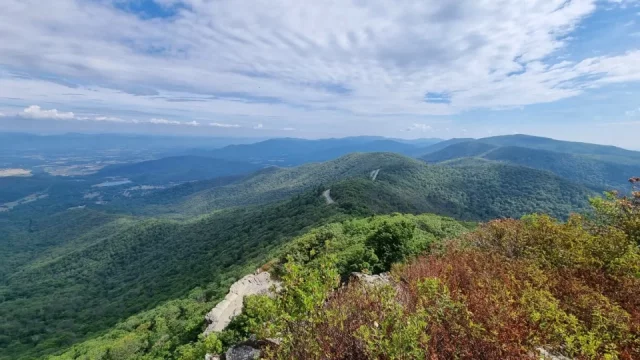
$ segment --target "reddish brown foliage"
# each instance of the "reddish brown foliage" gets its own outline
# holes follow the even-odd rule
[[[419,295],[415,285],[425,278],[437,278],[448,287],[453,300],[465,304],[471,315],[471,320],[483,329],[479,331],[473,331],[468,324],[461,323],[455,324],[448,321],[441,326],[431,327],[429,332],[432,340],[430,344],[431,359],[449,359],[453,358],[476,359],[521,359],[531,357],[530,353],[526,350],[529,344],[527,333],[531,325],[523,312],[518,309],[517,299],[508,291],[519,290],[525,279],[515,279],[513,274],[521,274],[526,277],[526,263],[506,263],[502,257],[476,251],[464,251],[450,250],[446,256],[438,257],[432,256],[419,259],[402,269],[399,274],[402,280],[403,293],[413,302]]]
[[[565,354],[575,359],[640,359],[640,255],[632,237],[631,226],[613,226],[617,222],[599,223],[575,215],[566,223],[560,223],[546,216],[534,216],[519,220],[497,220],[483,225],[463,239],[451,241],[440,254],[425,256],[394,268],[392,274],[395,281],[393,288],[376,288],[359,284],[350,284],[333,293],[326,303],[305,321],[291,322],[288,332],[292,338],[286,357],[290,359],[468,359],[538,359],[540,347]],[[637,224],[637,212],[632,212],[625,218]]]

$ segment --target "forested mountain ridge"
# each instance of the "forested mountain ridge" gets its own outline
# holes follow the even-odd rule
[[[418,213],[431,212],[465,220],[487,220],[498,217],[519,217],[526,214],[536,212],[553,214],[564,219],[572,212],[582,211],[588,208],[588,197],[594,195],[592,191],[548,172],[508,164],[471,162],[454,167],[435,165],[426,165],[418,161],[404,158],[394,165],[381,169],[375,182],[362,178],[339,183],[332,187],[332,197],[345,206],[358,207],[360,203],[377,212],[386,212],[399,211],[407,213]]]
[[[588,154],[553,151],[543,149],[509,145],[497,145],[493,142],[508,142],[503,138],[496,139],[488,138],[454,144],[435,152],[422,156],[421,159],[429,163],[442,163],[457,159],[471,157],[525,166],[537,169],[550,171],[573,182],[584,184],[600,191],[607,189],[615,189],[621,191],[628,191],[628,185],[627,180],[636,174],[640,173],[640,157],[636,160],[636,152],[615,148],[603,147],[594,147],[599,151],[603,148],[604,151],[597,153],[592,151]],[[587,146],[585,152],[590,151],[591,146]],[[577,148],[582,148],[582,144],[577,144]],[[565,149],[570,145],[563,144]],[[624,158],[621,154],[627,154]]]
[[[198,151],[197,155],[237,161],[245,161],[267,165],[288,166],[294,166],[314,162],[328,161],[355,152],[394,152],[404,154],[410,154],[421,147],[439,142],[439,139],[421,139],[414,141],[406,141],[374,137],[349,137],[351,138],[311,140],[291,138],[273,139],[253,144],[233,145],[207,152]]]
[[[416,212],[428,211],[463,218],[478,219],[489,219],[494,216],[512,216],[517,217],[532,211],[549,211],[558,217],[566,217],[571,211],[585,208],[591,190],[554,175],[534,169],[506,164],[477,164],[460,168],[428,164],[402,155],[391,153],[353,153],[328,162],[307,164],[292,168],[270,167],[229,183],[196,182],[161,191],[145,199],[131,211],[142,213],[164,214],[182,217],[205,214],[209,212],[235,206],[258,205],[285,199],[297,193],[320,187],[328,188],[332,184],[345,180],[369,180],[374,171],[380,170],[376,181],[363,181],[368,186],[383,187],[376,191],[381,194],[394,194],[384,201],[393,204],[392,209],[402,201],[409,205],[403,207],[403,211]],[[377,198],[374,193],[357,201]],[[493,210],[486,210],[499,203],[504,204]],[[331,192],[340,196],[337,188]],[[117,206],[127,207],[126,202]]]
[[[520,134],[518,135],[509,135],[484,138],[478,140],[482,142],[500,146],[515,146],[573,154],[580,155],[584,155],[606,161],[623,164],[637,164],[640,159],[640,152],[625,149],[614,146],[577,142],[565,141],[548,138]]]

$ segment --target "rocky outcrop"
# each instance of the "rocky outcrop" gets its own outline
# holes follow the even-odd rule
[[[389,273],[384,273],[376,275],[372,275],[361,273],[355,272],[350,275],[349,282],[357,282],[366,285],[370,286],[391,285],[392,283],[392,279]]]
[[[217,304],[206,316],[206,321],[208,325],[204,333],[205,337],[213,332],[219,332],[225,329],[234,317],[238,315],[242,312],[244,296],[266,294],[270,293],[272,287],[279,288],[279,282],[272,280],[269,272],[257,272],[254,274],[246,276],[232,285],[229,292],[226,296],[224,300]]]

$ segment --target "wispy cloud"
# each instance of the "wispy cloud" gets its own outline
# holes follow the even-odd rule
[[[122,123],[133,122],[138,122],[134,120],[128,120],[116,117],[106,116],[97,116],[91,119],[97,121],[116,122]]]
[[[240,128],[240,125],[236,124],[218,123],[215,122],[213,123],[208,124],[213,127],[226,128]]]
[[[259,123],[261,124],[257,124],[252,128],[255,129],[263,129],[263,124]]]
[[[640,108],[637,108],[637,109],[626,111],[625,114],[626,116],[631,117],[640,116]]]
[[[147,121],[147,122],[151,124],[170,125],[194,126],[199,126],[200,124],[196,121],[186,122],[182,122],[174,120],[169,120],[161,118],[153,118]]]

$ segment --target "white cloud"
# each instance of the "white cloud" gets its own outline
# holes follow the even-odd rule
[[[292,127],[286,127],[281,130],[285,131],[295,131],[296,129]]]
[[[221,123],[217,123],[213,122],[215,123],[210,123],[209,125],[214,127],[225,128],[239,128],[240,126],[241,125],[233,124]]]
[[[0,117],[5,117],[6,115],[4,113],[0,112]]]
[[[631,49],[624,54],[585,58],[570,62],[554,61],[552,56],[564,48],[575,30],[600,6],[629,6],[631,0],[612,0],[607,4],[594,0],[506,0],[498,2],[419,0],[371,0],[345,0],[331,6],[323,2],[285,0],[261,1],[245,0],[227,1],[183,0],[188,6],[169,18],[143,19],[113,8],[110,1],[82,2],[75,0],[3,0],[0,4],[0,54],[0,66],[34,77],[0,74],[0,97],[19,97],[33,103],[53,103],[85,109],[93,106],[107,118],[118,118],[108,112],[115,108],[149,114],[145,117],[210,118],[217,115],[254,117],[252,121],[262,121],[271,129],[280,128],[291,120],[302,122],[338,117],[363,121],[373,116],[408,115],[412,116],[457,114],[475,108],[504,109],[565,99],[608,84],[640,80],[640,51]],[[432,103],[424,101],[427,94],[448,94],[447,101]],[[156,118],[157,124],[188,125],[177,121]],[[43,73],[56,75],[56,82],[37,76]],[[285,124],[267,124],[274,119],[287,119]],[[173,0],[160,0],[165,4],[177,3]]]
[[[168,125],[174,125],[195,126],[199,126],[200,124],[196,121],[186,122],[182,122],[174,120],[169,120],[161,118],[153,118],[147,121],[147,122],[151,124]]]
[[[256,125],[252,128],[255,129],[263,129],[263,124],[262,125],[261,123]]]
[[[75,118],[74,112],[60,112],[56,109],[47,110],[43,110],[40,106],[35,105],[31,105],[25,109],[18,115],[25,118],[42,119],[48,119],[67,120],[71,120]]]
[[[180,125],[180,123],[179,121],[175,121],[164,119],[153,118],[148,121],[148,122],[152,124],[172,125]]]

